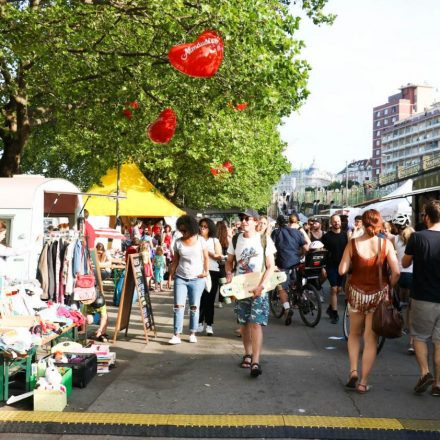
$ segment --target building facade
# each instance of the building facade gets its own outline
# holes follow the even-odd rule
[[[334,179],[334,175],[326,170],[319,169],[316,164],[315,160],[313,160],[312,164],[307,168],[292,171],[292,172],[281,176],[281,178],[277,185],[275,186],[274,191],[280,194],[290,194],[295,191],[304,191],[306,187],[318,188],[328,186]]]
[[[402,86],[399,93],[388,97],[387,102],[373,108],[372,152],[372,175],[374,179],[378,179],[382,169],[382,156],[383,152],[382,147],[382,138],[384,131],[392,127],[395,123],[405,119],[414,114],[421,111],[433,104],[434,98],[434,91],[433,87],[426,85],[407,84],[406,86]]]
[[[362,185],[364,182],[368,182],[372,180],[372,170],[371,159],[364,159],[362,160],[354,161],[349,164],[335,176],[335,181],[343,182],[347,179],[358,183]]]
[[[384,175],[391,174],[399,167],[406,168],[420,163],[423,157],[435,153],[440,152],[440,103],[436,103],[425,110],[396,123],[382,132],[382,150],[383,158],[382,171]]]

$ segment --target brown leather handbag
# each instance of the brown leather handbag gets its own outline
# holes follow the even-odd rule
[[[394,306],[392,302],[391,296],[389,293],[388,298],[384,298],[376,308],[373,315],[372,326],[373,331],[378,335],[391,339],[401,337],[403,333],[403,326],[404,324],[402,314]],[[381,249],[381,239],[379,236],[379,275],[380,285],[382,285],[382,266],[380,261]]]

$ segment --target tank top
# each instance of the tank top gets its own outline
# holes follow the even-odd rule
[[[203,273],[203,253],[206,245],[198,235],[195,244],[188,246],[183,244],[180,237],[176,242],[174,251],[179,254],[179,260],[175,275],[185,279],[194,279]]]
[[[365,258],[360,255],[357,249],[356,242],[357,239],[351,239],[352,255],[352,274],[349,282],[353,287],[362,292],[369,294],[376,292],[384,288],[388,283],[388,269],[386,257],[386,244],[384,239],[381,239],[381,257],[380,257],[382,273],[382,286],[380,286],[378,263],[378,255],[369,258]]]

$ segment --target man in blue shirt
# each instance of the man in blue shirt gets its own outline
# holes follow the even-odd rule
[[[271,237],[275,245],[277,252],[275,260],[276,266],[281,270],[285,271],[287,276],[286,280],[282,285],[278,286],[278,293],[280,301],[283,305],[286,315],[285,324],[290,326],[292,319],[293,311],[290,307],[287,292],[290,286],[295,280],[295,267],[299,264],[302,251],[308,252],[309,245],[301,231],[288,227],[284,216],[280,215],[277,219],[278,228],[273,231]]]

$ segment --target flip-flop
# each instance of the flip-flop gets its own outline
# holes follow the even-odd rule
[[[369,385],[358,383],[357,387],[356,388],[356,392],[360,394],[364,394],[370,391],[371,390],[371,386]]]
[[[345,385],[346,388],[350,390],[355,390],[358,379],[358,375],[352,375],[352,373],[356,372],[357,374],[357,370],[353,370],[350,372],[350,376],[348,381]]]

